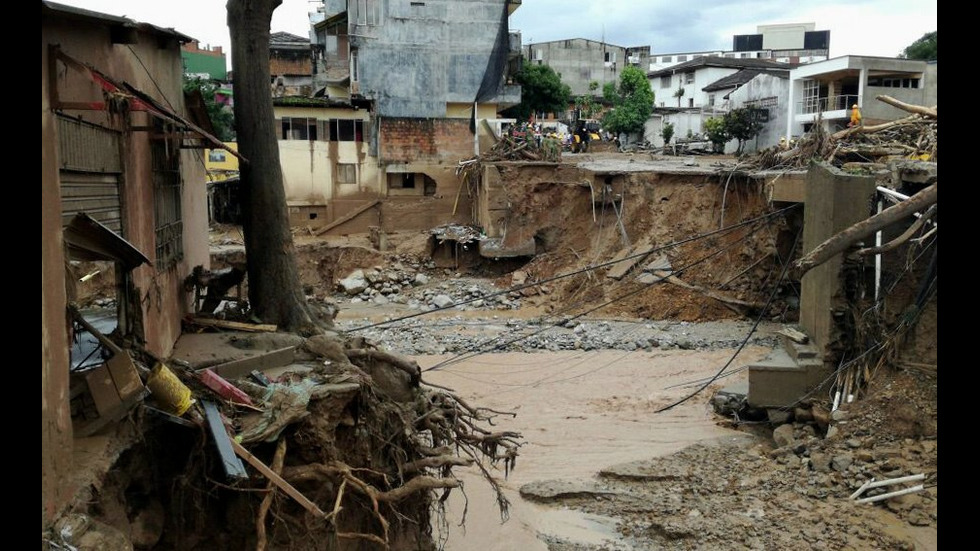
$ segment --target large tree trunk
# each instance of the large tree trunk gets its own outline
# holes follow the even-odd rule
[[[290,231],[270,91],[269,42],[272,13],[283,0],[228,0],[227,6],[231,43],[235,96],[234,108],[239,152],[250,161],[240,166],[240,184],[243,195],[243,226],[247,260],[249,300],[254,313],[263,323],[274,324],[285,330],[309,334],[315,331],[318,325],[310,312],[299,278],[295,257],[295,246]]]
[[[844,251],[855,242],[876,232],[890,225],[906,218],[937,203],[938,197],[938,191],[937,182],[913,195],[908,199],[897,205],[890,207],[871,217],[855,224],[839,232],[818,245],[803,257],[797,260],[793,265],[800,277],[813,268],[827,261],[835,255]]]

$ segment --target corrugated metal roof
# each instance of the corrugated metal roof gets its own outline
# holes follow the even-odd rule
[[[182,42],[190,42],[194,39],[171,28],[162,28],[149,23],[137,21],[127,18],[57,3],[46,0],[41,0],[42,14],[55,15],[71,19],[106,23],[172,37]]]
[[[769,71],[753,69],[744,69],[722,78],[702,88],[702,90],[708,92],[732,88],[739,86],[748,82],[760,74],[769,74],[777,77],[786,79],[789,75],[789,71]]]
[[[647,74],[648,78],[671,75],[680,72],[688,72],[703,67],[719,67],[753,69],[787,70],[792,69],[795,65],[766,59],[746,58],[730,58],[715,56],[704,56]]]

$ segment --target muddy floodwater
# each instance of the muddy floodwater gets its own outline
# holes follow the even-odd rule
[[[482,406],[517,413],[516,418],[500,417],[495,430],[517,430],[526,439],[514,470],[505,480],[503,470],[496,474],[511,504],[509,521],[501,523],[492,491],[475,470],[464,472],[465,495],[454,492],[447,506],[445,549],[449,551],[493,550],[547,550],[546,538],[550,535],[569,541],[614,549],[630,549],[617,535],[615,519],[528,502],[519,495],[520,486],[531,482],[556,479],[572,481],[589,480],[602,468],[621,463],[667,455],[699,441],[742,434],[719,426],[708,402],[713,388],[746,379],[746,370],[722,379],[694,398],[661,414],[655,411],[688,395],[700,385],[684,385],[713,376],[731,357],[735,349],[712,350],[598,351],[486,354],[423,373],[425,380],[454,389],[460,396]],[[750,345],[743,349],[727,371],[733,370],[763,358],[771,349]],[[452,356],[415,356],[423,369],[440,364]],[[466,526],[458,526],[466,508]]]

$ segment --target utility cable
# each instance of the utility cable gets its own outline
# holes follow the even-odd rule
[[[548,325],[536,331],[496,345],[492,348],[485,350],[474,350],[499,339],[492,339],[479,344],[472,348],[470,352],[464,352],[456,357],[439,363],[424,370],[429,371],[439,369],[443,367],[469,358],[525,339],[550,329],[554,326]],[[571,321],[614,303],[647,290],[661,280],[658,280],[635,289],[573,316],[565,321]],[[738,240],[674,271],[674,273],[681,273],[715,256],[724,252],[742,241]],[[740,239],[743,239],[762,228],[761,224]]]
[[[755,331],[772,303],[778,290],[780,284],[785,278],[790,264],[787,262],[784,266],[782,272],[773,289],[766,303],[749,332],[731,357],[713,377],[696,390],[683,398],[669,405],[656,410],[655,413],[660,413],[671,409],[685,402],[691,398],[699,394],[722,375],[744,348],[752,335]],[[791,259],[799,242],[803,230],[798,231],[789,255]]]
[[[581,269],[513,287],[492,293],[482,295],[458,302],[449,305],[411,314],[388,320],[349,329],[345,332],[351,333],[380,326],[388,325],[409,319],[430,314],[462,305],[529,288],[543,285],[554,281],[588,272],[622,262],[645,256],[694,241],[729,232],[744,226],[770,219],[798,206],[798,203],[721,229],[697,235],[630,255],[623,258],[609,261]]]

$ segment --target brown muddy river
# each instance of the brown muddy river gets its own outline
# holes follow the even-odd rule
[[[583,544],[604,545],[612,549],[630,549],[618,539],[615,519],[528,502],[519,495],[520,487],[529,482],[554,479],[589,480],[601,467],[670,454],[698,441],[741,433],[719,427],[708,402],[714,389],[746,378],[746,371],[724,378],[691,400],[661,414],[654,411],[685,396],[701,385],[673,386],[713,376],[729,359],[734,350],[708,351],[683,350],[514,353],[483,355],[424,374],[424,380],[451,388],[473,404],[517,413],[516,418],[500,418],[495,429],[521,431],[525,440],[514,471],[505,479],[501,469],[498,479],[511,503],[510,519],[502,524],[491,489],[475,471],[461,471],[467,500],[458,491],[453,494],[447,510],[448,537],[446,551],[472,551],[548,550],[540,535],[552,535]],[[770,349],[748,345],[728,369],[736,369],[764,357]],[[448,356],[417,356],[423,370],[444,360]],[[467,510],[465,527],[458,526],[465,506]]]

